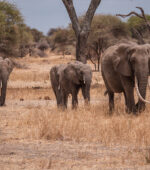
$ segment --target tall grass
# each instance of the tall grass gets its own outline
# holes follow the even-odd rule
[[[34,139],[60,140],[68,140],[80,142],[82,141],[89,142],[96,142],[101,143],[105,145],[117,145],[115,144],[124,145],[145,146],[150,145],[150,135],[149,131],[150,127],[150,118],[148,113],[150,110],[149,106],[144,113],[138,116],[128,115],[124,112],[124,108],[121,106],[116,108],[114,115],[110,117],[107,112],[108,111],[107,104],[101,104],[99,105],[85,107],[83,106],[75,110],[70,110],[62,111],[55,108],[48,110],[44,108],[38,109],[33,109],[27,114],[22,117],[21,122],[19,122],[20,126],[25,134],[25,136]]]

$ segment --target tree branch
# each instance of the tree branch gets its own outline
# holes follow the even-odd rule
[[[134,15],[142,19],[144,19],[144,20],[146,23],[148,29],[150,32],[150,24],[145,15],[145,13],[143,9],[144,8],[139,7],[135,7],[141,11],[141,15],[133,11],[126,15],[118,14],[115,15],[118,16],[119,16],[124,18],[129,16],[133,14]]]
[[[119,16],[123,18],[127,17],[133,14],[137,16],[138,17],[143,19],[143,17],[137,13],[133,11],[131,12],[130,13],[126,15],[120,14],[116,14],[116,16]]]
[[[102,0],[91,0],[91,2],[85,16],[83,23],[83,30],[89,31],[90,29],[92,20],[96,10],[99,5],[101,1]]]
[[[64,4],[66,8],[69,15],[70,19],[72,23],[73,30],[75,31],[76,37],[79,35],[81,29],[79,23],[76,13],[76,12],[73,5],[73,1],[71,0],[62,0],[62,1]]]

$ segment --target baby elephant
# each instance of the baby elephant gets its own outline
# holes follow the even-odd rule
[[[67,108],[67,103],[69,94],[73,95],[72,96],[72,107],[73,109],[77,107],[78,101],[78,100],[77,96],[80,88],[81,88],[83,97],[86,102],[89,102],[90,100],[90,89],[92,77],[92,72],[90,66],[89,66],[78,61],[74,62],[71,62],[67,64],[63,64],[52,67],[50,71],[50,78],[53,90],[55,94],[57,102],[57,107],[62,106],[63,108]]]
[[[1,91],[0,102],[0,106],[3,106],[5,104],[6,92],[7,86],[7,82],[9,78],[9,76],[12,71],[14,66],[13,62],[9,59],[8,58],[2,59],[4,58],[0,57],[0,83]]]

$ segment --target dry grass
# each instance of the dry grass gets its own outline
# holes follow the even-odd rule
[[[150,135],[149,131],[150,127],[150,121],[149,114],[150,108],[148,107],[145,112],[138,116],[128,115],[124,112],[124,107],[121,106],[116,108],[116,111],[113,116],[109,117],[107,111],[108,111],[107,104],[100,104],[98,105],[85,107],[83,106],[79,108],[75,111],[70,110],[70,109],[64,112],[55,108],[49,110],[44,108],[38,109],[33,109],[27,114],[23,116],[20,123],[20,127],[24,129],[25,135],[33,139],[61,140],[68,140],[80,142],[97,142],[101,143],[105,145],[129,145],[136,146],[145,147],[150,145]]]
[[[128,169],[130,167],[139,168],[150,164],[150,135],[149,131],[150,127],[150,118],[149,114],[150,110],[150,106],[147,105],[146,110],[138,116],[129,115],[125,113],[124,102],[123,96],[120,97],[116,95],[115,102],[116,107],[113,116],[108,116],[108,99],[103,95],[105,90],[104,84],[100,73],[94,73],[93,78],[91,92],[91,106],[84,106],[84,104],[81,93],[79,93],[79,106],[77,110],[71,110],[70,101],[68,109],[64,111],[57,109],[54,95],[49,80],[49,71],[52,65],[73,60],[69,55],[64,58],[51,54],[51,56],[46,58],[31,58],[27,57],[19,60],[20,63],[24,63],[29,67],[26,69],[14,69],[10,77],[7,94],[6,107],[0,107],[0,148],[1,152],[0,157],[0,169],[84,169],[104,169],[108,167],[112,169],[117,167],[121,168],[123,167]],[[13,151],[10,150],[14,147]]]

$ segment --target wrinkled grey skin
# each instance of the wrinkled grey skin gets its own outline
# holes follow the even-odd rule
[[[59,81],[60,73],[66,66],[65,64],[60,64],[62,65],[53,66],[50,71],[50,79],[52,87],[53,90],[56,98],[58,108],[61,104],[61,97],[60,93],[61,95],[60,89],[60,85]]]
[[[12,71],[14,66],[12,61],[11,60],[7,58],[3,59],[4,58],[0,57],[0,83],[1,91],[0,102],[0,106],[3,106],[5,104],[6,94],[7,86],[7,82],[9,78],[9,76]]]
[[[134,95],[135,77],[137,78],[138,82],[138,86],[141,96],[145,99],[146,95],[146,91],[148,80],[149,73],[150,69],[150,46],[149,44],[139,45],[132,43],[125,44],[121,44],[109,47],[105,52],[102,58],[102,75],[107,89],[107,93],[109,97],[109,109],[111,114],[114,108],[114,93],[119,93],[123,92],[124,93],[126,108],[127,106],[127,112],[132,112],[134,113],[143,111],[145,108],[145,103],[144,103],[139,99],[137,104],[135,104]]]
[[[62,108],[67,108],[68,97],[70,93],[72,96],[72,107],[73,109],[77,107],[78,101],[78,100],[77,96],[80,89],[82,90],[82,94],[84,98],[85,101],[88,102],[90,101],[90,89],[92,77],[92,72],[90,66],[89,66],[78,61],[74,62],[71,62],[67,64],[63,65],[55,66],[51,69],[50,74],[52,87],[54,91],[57,101],[57,105],[60,106],[64,107]]]

